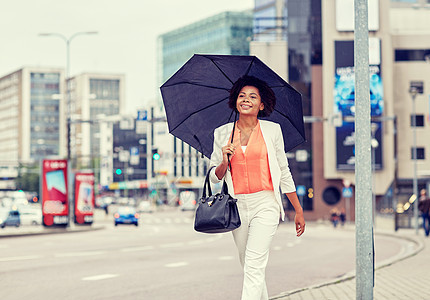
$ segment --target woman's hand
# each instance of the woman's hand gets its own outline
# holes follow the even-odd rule
[[[305,229],[305,222],[304,218],[303,213],[296,213],[295,217],[295,221],[297,237],[299,237],[304,233]]]
[[[215,171],[215,174],[220,181],[224,176],[228,168],[228,155],[233,155],[235,151],[236,147],[232,144],[229,144],[223,147],[222,148],[223,159],[222,161],[217,167]]]
[[[233,155],[235,152],[236,147],[235,147],[233,143],[230,143],[223,147],[222,146],[223,159],[223,163],[228,164],[228,155]]]

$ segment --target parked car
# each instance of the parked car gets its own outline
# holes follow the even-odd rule
[[[18,210],[14,209],[11,210],[7,209],[4,209],[0,210],[0,226],[1,228],[5,228],[7,226],[13,226],[18,227],[21,225],[20,214]]]
[[[196,207],[197,200],[195,192],[191,191],[181,191],[179,195],[179,205],[182,211],[189,210],[194,210],[197,208]]]
[[[116,227],[119,224],[133,224],[138,227],[139,216],[140,217],[135,208],[130,206],[120,206],[117,211],[114,215],[114,223]]]
[[[18,211],[20,212],[21,225],[41,225],[42,223],[42,210],[37,208],[25,207],[27,208],[22,208]]]
[[[147,200],[144,200],[140,202],[138,206],[138,210],[140,213],[145,212],[150,213],[154,212],[154,209],[151,203]]]

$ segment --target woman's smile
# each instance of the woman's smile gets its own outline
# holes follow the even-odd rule
[[[261,102],[261,98],[259,92],[259,91],[256,87],[250,86],[246,86],[241,89],[241,90],[238,96],[237,103],[237,109],[240,113],[253,115],[253,114],[257,115],[260,110],[264,108],[264,104]]]

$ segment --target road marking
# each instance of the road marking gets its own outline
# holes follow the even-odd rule
[[[163,244],[159,246],[162,248],[168,248],[181,247],[185,245],[183,242],[179,242],[177,243]]]
[[[233,260],[235,258],[232,256],[222,256],[218,258],[218,260],[225,261],[229,260]]]
[[[283,248],[279,246],[275,246],[274,248],[273,246],[273,250],[278,251],[282,249]]]
[[[88,256],[101,255],[107,253],[104,251],[88,251],[84,252],[77,252],[63,253],[55,254],[55,257],[77,257]]]
[[[165,267],[172,268],[185,266],[189,264],[188,262],[176,262],[178,263],[174,263],[166,264]]]
[[[15,261],[24,260],[28,260],[41,258],[42,257],[37,255],[33,255],[31,256],[22,256],[10,257],[0,258],[0,262]]]
[[[295,245],[295,243],[290,243],[292,242],[288,243],[287,242],[287,247],[294,247]]]
[[[195,241],[190,241],[186,243],[189,245],[199,245],[204,243],[204,240],[193,240]]]
[[[143,251],[150,250],[154,249],[154,246],[144,246],[140,247],[136,247],[124,248],[119,251],[123,252],[128,252]]]
[[[87,281],[92,281],[108,279],[117,277],[120,275],[118,274],[102,274],[100,275],[99,275],[87,277],[82,278],[82,280]]]

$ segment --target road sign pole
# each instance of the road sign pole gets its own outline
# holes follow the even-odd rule
[[[354,0],[354,6],[355,16],[354,49],[355,85],[355,105],[356,109],[355,126],[355,139],[356,161],[355,165],[356,189],[356,257],[356,299],[365,300],[373,300],[374,268],[373,231],[372,196],[371,142],[371,119],[369,81],[369,44],[368,21],[368,0]]]

